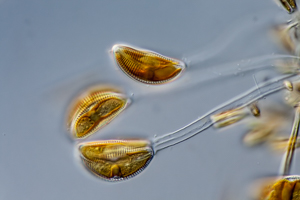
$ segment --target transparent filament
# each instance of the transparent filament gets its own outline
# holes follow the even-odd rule
[[[155,152],[166,148],[182,142],[190,138],[207,129],[216,123],[220,125],[228,125],[232,123],[230,122],[236,122],[244,117],[244,113],[243,108],[247,107],[251,105],[260,99],[268,95],[272,94],[286,88],[282,82],[288,78],[294,77],[295,81],[299,79],[298,75],[293,74],[291,75],[287,75],[275,78],[265,82],[226,102],[217,107],[205,114],[186,126],[183,127],[176,131],[157,137],[153,139],[153,143]],[[233,115],[232,115],[226,111],[232,111]],[[221,116],[221,120],[217,118]],[[224,124],[220,124],[220,122],[224,122]],[[229,124],[227,123],[229,119]]]
[[[291,133],[289,140],[288,146],[287,147],[286,152],[282,160],[280,171],[280,174],[284,175],[288,175],[290,173],[290,169],[293,158],[299,132],[300,114],[300,107],[296,107],[295,109],[295,113],[293,125]]]

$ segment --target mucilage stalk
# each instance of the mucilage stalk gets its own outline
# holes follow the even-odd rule
[[[156,152],[174,145],[182,142],[196,135],[212,126],[214,123],[211,117],[216,114],[222,112],[236,108],[242,108],[247,106],[269,95],[279,91],[285,88],[285,85],[281,82],[287,79],[294,77],[295,81],[300,78],[295,74],[290,75],[285,75],[280,77],[274,78],[261,84],[230,100],[213,109],[194,121],[187,125],[173,132],[157,137],[152,140],[153,144],[154,151]]]
[[[78,149],[80,153],[80,157],[83,163],[89,171],[101,178],[108,181],[119,181],[134,177],[145,169],[151,161],[155,154],[159,151],[182,142],[204,131],[216,123],[222,123],[222,118],[229,120],[229,124],[226,120],[225,125],[230,125],[231,120],[235,120],[235,118],[231,119],[232,116],[240,116],[240,110],[252,104],[262,98],[286,88],[286,87],[283,81],[289,78],[293,81],[299,79],[299,76],[295,74],[291,74],[272,79],[257,86],[219,106],[213,109],[198,119],[176,131],[154,138],[151,140],[140,139],[128,140],[105,140],[79,144]],[[228,110],[234,111],[235,115],[225,114],[223,118],[221,112],[222,113]],[[254,115],[257,115],[257,109],[255,113],[252,111]]]

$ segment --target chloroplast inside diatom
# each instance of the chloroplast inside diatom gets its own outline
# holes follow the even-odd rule
[[[92,173],[105,180],[112,181],[118,181],[130,178],[138,174],[145,169],[151,160],[154,154],[152,148],[150,144],[147,140],[104,140],[102,141],[97,141],[85,143],[80,143],[79,148],[80,156],[83,163]]]
[[[69,130],[71,134],[74,138],[84,138],[94,133],[107,124],[112,120],[119,114],[124,110],[130,101],[125,95],[116,89],[112,87],[108,87],[99,85],[88,88],[84,91],[77,97],[74,100],[70,107],[67,121],[67,125]]]
[[[118,44],[113,46],[112,51],[117,64],[128,76],[135,80],[148,84],[160,84],[168,82],[176,79],[184,70],[186,66],[184,62],[180,60],[164,56],[155,52],[143,49]]]

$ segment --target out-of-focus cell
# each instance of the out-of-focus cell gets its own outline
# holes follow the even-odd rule
[[[297,55],[299,55],[300,41],[300,32],[298,23],[290,23],[288,24],[284,24],[275,26],[272,31],[273,34],[276,41],[285,49],[292,54]]]
[[[264,178],[259,180],[256,180],[251,187],[249,192],[252,199],[261,200],[299,200],[300,198],[300,177],[297,175],[292,175],[290,176],[281,176]]]
[[[244,136],[243,141],[247,146],[254,146],[258,144],[262,143],[269,140],[274,134],[275,132],[276,126],[264,126],[261,124],[252,124],[251,130]]]
[[[266,142],[272,141],[274,137],[278,137],[279,132],[286,127],[286,126],[288,122],[286,117],[287,113],[282,110],[276,110],[274,105],[274,108],[264,110],[264,114],[259,118],[254,118],[250,120],[248,124],[249,130],[245,135],[243,139],[244,144],[248,146],[253,146]]]
[[[215,128],[220,128],[228,126],[238,122],[243,119],[251,113],[252,114],[255,116],[255,114],[251,112],[253,111],[254,112],[259,112],[259,110],[251,110],[251,107],[250,110],[246,107],[239,107],[237,108],[219,113],[210,116]],[[255,113],[257,114],[259,113]]]
[[[274,65],[279,72],[285,74],[294,74],[299,73],[300,66],[299,59],[292,59],[289,61],[276,61]],[[285,85],[286,89],[288,89],[287,86],[288,85]]]
[[[275,182],[276,183],[271,186],[267,186],[267,188],[270,188],[270,190],[266,197],[262,199],[269,200],[299,200],[300,198],[300,177],[295,175],[293,176],[287,176]]]
[[[152,51],[141,49],[131,47],[123,45],[114,45],[112,49],[116,62],[121,69],[130,77],[141,82],[148,84],[158,84],[165,83],[172,80],[176,79],[182,73],[185,68],[185,63],[179,60],[167,57]]]
[[[273,151],[284,152],[286,150],[289,143],[289,138],[283,137],[279,137],[272,139],[270,142],[270,146]],[[299,148],[300,146],[300,139],[298,136],[297,141],[295,145],[295,148]]]
[[[94,86],[89,88],[77,97],[74,100],[69,109],[69,113],[67,121],[67,126],[69,130],[74,138],[84,138],[96,132],[102,127],[107,124],[113,119],[121,112],[125,109],[129,102],[129,100],[126,96],[116,89],[112,87],[98,85],[100,86]]]
[[[295,0],[275,0],[275,1],[278,5],[283,7],[287,12],[288,10],[289,15],[290,14],[294,12],[297,11],[297,7],[296,2]]]
[[[251,112],[253,116],[258,117],[259,117],[261,113],[260,114],[260,109],[258,108],[257,103],[254,103],[249,106],[250,110],[250,112]]]
[[[300,101],[300,82],[296,82],[294,83],[293,84],[293,91],[286,91],[285,98],[285,102],[289,105],[293,107],[297,105]]]
[[[81,158],[86,167],[94,174],[106,180],[111,181],[118,181],[130,178],[138,174],[147,167],[151,160],[154,154],[149,142],[145,140],[107,140],[105,141],[98,141],[80,144],[79,149]]]
[[[285,82],[284,80],[284,85],[287,90],[289,91],[293,91],[293,85],[290,81],[286,80]]]

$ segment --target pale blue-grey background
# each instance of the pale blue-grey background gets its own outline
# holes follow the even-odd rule
[[[74,152],[76,143],[68,137],[64,125],[66,110],[69,103],[76,94],[87,86],[96,83],[107,83],[119,86],[132,98],[133,102],[130,107],[107,126],[88,140],[131,137],[151,138],[178,129],[224,101],[253,86],[254,82],[251,75],[213,81],[192,86],[191,82],[211,75],[197,72],[197,68],[264,55],[275,53],[283,53],[268,36],[268,30],[276,18],[288,20],[288,15],[270,0],[263,0],[167,1],[152,0],[120,1],[90,0],[86,1],[0,0],[0,169],[0,198],[5,200],[22,199],[38,200],[67,199],[77,200],[84,199],[170,199],[175,200],[192,199],[247,199],[247,188],[256,178],[277,173],[280,161],[280,155],[274,156],[263,146],[251,149],[244,146],[241,141],[242,136],[246,131],[245,126],[241,124],[222,130],[210,129],[183,143],[160,152],[155,157],[146,170],[133,179],[118,183],[108,183],[92,176],[81,167]],[[270,22],[237,35],[226,49],[202,64],[190,66],[181,79],[164,86],[146,86],[131,80],[116,67],[109,52],[113,45],[120,42],[150,49],[166,55],[181,58],[191,52],[203,50],[217,38],[226,40],[231,34],[229,27],[233,27],[232,33],[248,26],[253,26],[266,18]],[[217,51],[219,46],[217,43],[210,51]],[[293,168],[294,173],[300,172]]]

